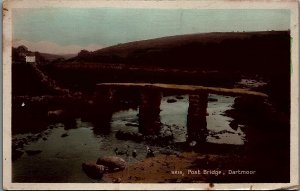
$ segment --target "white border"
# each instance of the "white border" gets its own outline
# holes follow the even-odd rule
[[[298,55],[299,51],[299,38],[298,33],[299,29],[298,20],[298,4],[297,0],[267,1],[250,0],[246,1],[205,0],[199,1],[174,0],[148,1],[127,1],[91,0],[18,0],[8,0],[3,3],[3,72],[3,185],[4,189],[20,189],[31,190],[40,189],[61,190],[82,189],[86,190],[101,189],[117,190],[122,189],[142,189],[147,190],[151,189],[170,190],[172,189],[177,190],[211,189],[207,183],[203,184],[199,183],[175,183],[171,184],[167,183],[153,184],[135,184],[123,183],[119,184],[103,183],[38,183],[12,183],[11,178],[11,85],[11,58],[12,36],[12,8],[18,8],[67,7],[89,8],[104,7],[137,8],[183,9],[289,9],[291,12],[291,35],[293,39],[292,44],[292,54],[291,58],[293,71],[291,78],[291,158],[290,162],[291,166],[290,171],[291,183],[259,183],[215,184],[214,189],[266,189],[285,188],[299,185],[298,151],[299,119],[299,105],[298,101],[299,95],[299,59]]]

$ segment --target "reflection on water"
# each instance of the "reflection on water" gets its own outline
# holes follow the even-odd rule
[[[65,128],[63,124],[58,123],[49,127],[46,131],[42,132],[39,139],[24,145],[24,150],[41,150],[41,153],[34,155],[29,155],[25,153],[18,159],[13,162],[13,182],[98,182],[91,179],[82,171],[81,166],[82,162],[87,161],[96,161],[98,157],[103,156],[115,155],[115,148],[121,151],[128,148],[129,155],[122,156],[127,162],[132,163],[146,158],[146,145],[151,143],[145,142],[140,143],[128,140],[119,140],[114,136],[118,130],[139,133],[138,124],[138,109],[128,109],[130,110],[119,111],[114,113],[107,133],[98,132],[101,127],[95,128],[95,124],[90,122],[83,122],[80,118],[76,119],[75,128]],[[235,144],[240,145],[244,143],[245,135],[238,126],[235,131],[228,125],[232,119],[223,115],[226,110],[230,109],[234,101],[234,97],[230,97],[215,95],[209,95],[211,102],[208,103],[207,127],[209,134],[206,141],[213,143],[226,144]],[[162,125],[161,133],[171,132],[174,137],[174,142],[185,142],[187,135],[186,127],[188,107],[188,96],[181,96],[176,98],[175,96],[162,97],[160,117]],[[162,150],[162,146],[155,146],[151,145],[151,148],[156,151]],[[13,137],[20,138],[28,136],[32,136],[32,134],[20,134]],[[132,157],[132,150],[137,150],[137,157]]]
[[[217,102],[209,102],[207,111],[208,109],[209,116],[207,116],[207,122],[208,126],[207,127],[210,132],[209,131],[209,136],[207,137],[207,141],[209,142],[216,143],[220,143],[233,144],[240,145],[244,144],[245,138],[245,134],[242,132],[240,124],[236,130],[232,129],[229,125],[229,124],[232,120],[232,118],[225,116],[224,113],[227,110],[231,109],[234,102],[235,97],[224,96],[214,95],[210,95],[210,98],[214,98],[218,100]]]

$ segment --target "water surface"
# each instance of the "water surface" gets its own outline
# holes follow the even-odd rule
[[[157,145],[151,145],[147,142],[138,143],[130,140],[120,140],[116,139],[115,134],[118,130],[127,131],[138,132],[138,110],[131,109],[115,112],[112,117],[111,124],[111,130],[109,134],[100,134],[94,133],[93,123],[83,122],[80,118],[76,119],[76,128],[67,130],[61,122],[53,125],[49,125],[47,130],[41,133],[41,138],[24,146],[24,150],[41,150],[41,153],[34,155],[29,155],[25,153],[19,158],[13,162],[13,182],[104,182],[104,180],[98,181],[88,178],[81,168],[82,161],[96,161],[98,157],[105,156],[115,155],[114,149],[117,148],[122,151],[128,149],[129,156],[123,155],[122,157],[129,163],[133,163],[146,158],[146,145],[150,146],[153,150],[158,151],[164,147]],[[224,115],[225,111],[232,108],[234,97],[214,95],[209,95],[209,98],[213,98],[217,100],[208,103],[207,127],[209,131],[207,142],[222,144],[231,144],[240,145],[244,144],[245,139],[245,135],[239,127],[235,131],[228,125],[233,119]],[[162,132],[169,130],[173,132],[174,138],[174,142],[185,142],[187,137],[186,130],[186,125],[188,106],[188,96],[185,95],[178,99],[174,96],[167,96],[162,98],[160,118],[163,125]],[[12,138],[20,138],[32,135],[33,134],[17,134]],[[136,158],[131,157],[131,152],[135,149],[138,154]],[[168,103],[168,99],[177,99],[175,103]],[[62,137],[63,133],[67,135]]]

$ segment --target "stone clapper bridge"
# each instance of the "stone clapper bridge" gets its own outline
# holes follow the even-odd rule
[[[187,140],[190,141],[205,142],[207,134],[207,124],[206,120],[208,99],[208,93],[231,96],[252,96],[259,97],[263,99],[268,97],[268,95],[260,92],[252,91],[246,89],[213,87],[209,87],[194,85],[160,84],[162,83],[99,83],[97,86],[97,100],[101,99],[101,108],[108,108],[108,110],[100,112],[104,113],[111,118],[112,113],[109,114],[112,109],[109,107],[113,107],[114,94],[115,90],[137,91],[140,93],[139,120],[139,129],[141,133],[149,135],[150,134],[158,134],[161,128],[160,115],[160,105],[163,92],[175,94],[189,94],[189,104],[187,120],[187,132],[188,136]]]

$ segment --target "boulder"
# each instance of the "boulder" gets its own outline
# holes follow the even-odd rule
[[[116,171],[125,169],[127,165],[126,161],[120,157],[114,156],[109,156],[107,157],[101,157],[97,160],[97,164],[100,165],[102,165],[108,167],[108,170],[111,171]]]
[[[100,165],[90,162],[86,162],[82,163],[82,168],[85,173],[91,178],[96,179],[101,179],[106,170],[106,167],[102,165]]]

